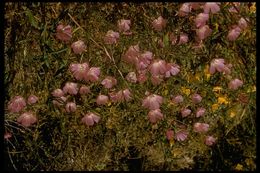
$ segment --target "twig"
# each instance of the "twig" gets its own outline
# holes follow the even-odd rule
[[[76,21],[72,16],[68,13],[69,16],[77,26],[83,30],[84,30]]]
[[[7,149],[8,155],[13,167],[15,170],[16,172],[17,170],[16,166],[15,166],[13,161],[10,155],[9,148],[8,146]]]

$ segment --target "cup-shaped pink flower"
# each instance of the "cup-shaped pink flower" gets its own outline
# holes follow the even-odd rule
[[[174,138],[174,131],[170,129],[169,128],[166,132],[166,137],[169,141],[170,140]]]
[[[82,95],[89,94],[91,92],[89,87],[84,85],[80,87],[79,93]]]
[[[26,112],[22,114],[17,118],[17,122],[24,126],[24,127],[28,127],[37,122],[37,119],[35,115],[31,112]]]
[[[171,76],[174,76],[178,74],[180,72],[180,68],[179,65],[172,63],[167,63],[166,68],[167,72],[166,70],[165,77],[168,78]]]
[[[209,124],[205,123],[200,123],[198,122],[194,124],[193,128],[194,132],[202,133],[203,132],[207,132],[209,129]]]
[[[169,38],[170,41],[172,45],[175,45],[176,44],[178,39],[176,35],[174,33],[170,33]]]
[[[184,44],[188,42],[189,38],[188,40],[188,35],[184,33],[182,33],[181,32],[180,37],[178,45]]]
[[[80,54],[85,51],[86,47],[85,43],[81,40],[79,40],[77,41],[73,43],[72,42],[71,48],[72,48],[74,53],[76,54]]]
[[[135,72],[129,72],[126,77],[126,79],[128,82],[135,83],[137,82],[137,77]]]
[[[187,139],[188,135],[188,131],[186,130],[180,130],[176,133],[175,134],[175,139],[178,141],[183,141]]]
[[[161,31],[162,29],[166,27],[167,20],[166,20],[161,16],[160,16],[152,22],[152,24],[153,28],[157,31]]]
[[[68,102],[65,107],[65,108],[68,113],[75,112],[77,108],[75,103],[73,102]]]
[[[111,30],[109,30],[106,34],[104,38],[104,39],[105,44],[116,44],[118,42],[119,38],[119,33],[117,32],[115,32]]]
[[[191,12],[191,8],[190,3],[183,3],[180,8],[178,14],[178,15],[182,17],[187,15]]]
[[[100,68],[98,67],[91,67],[87,73],[85,77],[86,80],[88,81],[95,82],[99,80],[100,70]]]
[[[241,17],[243,18],[240,18],[239,22],[238,20],[238,26],[243,30],[247,28],[248,27],[247,20],[246,22],[245,18]]]
[[[162,119],[163,119],[163,114],[162,114],[160,109],[156,109],[154,110],[150,110],[148,114],[149,121],[154,124],[158,121]]]
[[[89,69],[89,67],[88,63],[76,64],[72,63],[74,64],[71,64],[69,68],[74,77],[78,80],[86,80],[86,75]]]
[[[93,123],[98,123],[100,121],[100,117],[99,116],[95,114],[90,112],[91,113],[87,113],[82,119],[82,122],[88,126],[92,126],[95,124]]]
[[[238,79],[233,79],[235,80],[230,81],[228,85],[228,87],[229,89],[236,90],[243,85],[243,81],[242,81]]]
[[[149,51],[144,51],[146,52],[142,54],[138,57],[138,61],[136,61],[136,69],[138,70],[142,70],[146,69],[151,62],[151,61],[153,58],[153,53]]]
[[[158,59],[156,61],[155,59],[152,63],[151,65],[150,63],[149,69],[150,73],[154,76],[160,75],[164,75],[167,70],[166,66],[166,62],[164,60]]]
[[[52,101],[54,105],[55,106],[59,107],[65,105],[63,104],[67,101],[67,97],[62,96],[60,97],[56,97],[55,100]]]
[[[138,43],[137,45],[130,46],[122,58],[123,60],[131,64],[135,64],[138,63],[138,59],[140,55],[140,51]]]
[[[210,74],[214,74],[216,71],[217,70],[219,72],[223,72],[225,67],[225,60],[223,59],[213,59],[210,64],[210,66],[209,70]]]
[[[56,31],[56,35],[57,39],[62,40],[60,41],[68,42],[72,37],[72,29],[70,25],[65,26],[61,24],[57,26]]]
[[[235,41],[239,36],[241,32],[241,30],[239,26],[234,26],[234,28],[230,30],[227,36],[227,39],[230,41]]]
[[[178,104],[179,103],[183,102],[184,99],[183,98],[181,95],[178,95],[173,98],[173,102]]]
[[[191,9],[196,10],[200,9],[202,4],[204,3],[191,2],[189,3],[191,7]]]
[[[209,36],[211,35],[212,31],[209,27],[208,25],[203,25],[203,26],[196,30],[197,38],[198,36],[199,40],[203,40]]]
[[[107,104],[109,100],[108,96],[104,95],[99,95],[96,100],[97,105],[103,105]]]
[[[125,32],[130,30],[131,21],[129,20],[122,19],[118,21],[118,25],[117,25],[120,32]]]
[[[26,103],[25,99],[21,96],[14,96],[16,97],[12,98],[8,106],[8,110],[11,112],[16,113],[20,112],[26,105]]]
[[[33,95],[30,95],[27,100],[27,103],[30,104],[30,105],[35,103],[39,100],[37,96]]]
[[[55,89],[51,94],[52,94],[52,96],[56,97],[60,97],[64,96],[64,94],[63,90],[59,89]]]
[[[117,102],[122,101],[122,97],[121,99],[122,96],[122,92],[121,95],[117,95],[119,94],[115,92],[111,92],[107,94],[109,95],[109,97],[112,102]]]
[[[213,15],[214,14],[220,11],[220,7],[219,7],[218,3],[212,2],[207,2],[209,3],[205,3],[203,9],[204,9],[204,13],[210,13],[210,11]]]
[[[107,76],[101,83],[105,88],[109,89],[116,85],[117,83],[117,82],[116,78],[109,76]]]
[[[195,25],[198,29],[199,28],[205,25],[209,18],[209,14],[205,13],[199,13],[196,17],[194,21],[195,21]]]
[[[185,108],[181,110],[181,113],[182,117],[186,117],[191,114],[191,110],[187,108]]]
[[[209,146],[211,146],[215,144],[216,142],[216,138],[215,138],[212,136],[206,136],[204,143]]]
[[[201,117],[205,114],[206,110],[207,109],[201,107],[197,109],[196,113],[196,117]]]
[[[71,95],[76,95],[78,92],[78,88],[77,83],[69,82],[67,82],[63,88],[63,90],[64,94],[68,94],[67,93]]]
[[[163,103],[163,97],[159,95],[153,94],[152,94],[148,96],[142,101],[142,106],[151,110],[159,109],[161,104]]]
[[[192,97],[192,102],[195,104],[200,103],[202,99],[202,97],[198,94],[193,94]]]

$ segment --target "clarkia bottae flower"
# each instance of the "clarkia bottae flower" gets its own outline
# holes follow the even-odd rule
[[[185,108],[181,110],[181,113],[182,117],[186,117],[191,114],[191,110],[187,108]]]
[[[26,112],[22,114],[17,118],[17,122],[24,126],[24,127],[28,127],[35,123],[36,123],[37,119],[35,115],[31,112]]]
[[[170,129],[169,128],[166,132],[166,137],[169,141],[170,140],[174,138],[174,131]]]
[[[153,28],[157,31],[161,31],[162,29],[166,27],[167,20],[166,20],[161,16],[160,16],[152,22],[152,24]]]
[[[67,93],[71,95],[76,95],[78,92],[78,88],[77,83],[69,82],[67,82],[63,88],[63,92],[66,94]]]
[[[109,100],[108,96],[104,95],[99,95],[96,100],[97,105],[103,105],[107,104],[107,103]]]
[[[159,109],[161,104],[163,103],[163,97],[159,95],[153,94],[152,94],[148,96],[144,99],[143,98],[142,105],[142,106],[151,110]]]
[[[126,77],[125,77],[128,82],[135,83],[137,82],[137,77],[135,72],[129,72]]]
[[[101,83],[105,88],[109,89],[116,85],[117,83],[117,82],[116,78],[115,78],[111,76],[107,76]]]
[[[204,9],[204,13],[210,13],[210,11],[213,15],[214,14],[220,11],[220,7],[219,7],[218,3],[212,2],[207,2],[206,4],[205,2],[203,9]]]
[[[206,136],[204,143],[209,146],[211,146],[215,144],[216,142],[216,138],[215,138],[212,136]]]
[[[197,133],[206,132],[209,130],[209,124],[205,123],[200,123],[198,122],[194,124],[193,128],[194,132],[199,132]]]
[[[75,112],[77,108],[75,103],[73,102],[68,102],[65,107],[65,108],[68,113],[73,112]]]
[[[85,77],[86,80],[88,81],[95,82],[99,80],[100,70],[100,68],[98,67],[91,67],[88,71]]]
[[[192,102],[196,104],[201,102],[202,98],[199,94],[193,94],[192,97]]]
[[[238,79],[233,79],[235,80],[230,81],[228,85],[229,89],[235,90],[242,86],[243,85],[243,81],[242,81]]]
[[[200,107],[202,108],[198,108],[196,112],[196,117],[201,117],[205,114],[206,110],[207,109]]]
[[[182,17],[187,15],[191,12],[191,8],[190,3],[183,3],[180,8],[178,14],[178,15]]]
[[[21,96],[14,96],[16,97],[12,98],[8,106],[8,110],[11,112],[17,113],[21,111],[26,106],[26,102],[24,98]]]
[[[56,35],[57,39],[62,40],[60,41],[68,42],[72,37],[72,29],[70,25],[65,26],[61,24],[57,26],[56,31]]]
[[[162,114],[160,109],[156,109],[154,110],[150,110],[148,114],[149,121],[152,123],[155,123],[162,119],[163,119],[163,114]]]
[[[91,112],[87,113],[82,119],[82,122],[88,126],[92,126],[95,124],[93,123],[98,123],[99,122],[101,118],[97,115]]]
[[[63,90],[59,89],[55,89],[51,94],[52,94],[52,96],[56,97],[60,97],[64,96],[64,94]]]
[[[118,42],[119,38],[119,33],[117,32],[115,32],[111,30],[109,30],[106,34],[104,38],[105,45],[106,44],[114,44]]]
[[[86,75],[89,69],[89,67],[88,63],[77,64],[73,63],[72,63],[69,68],[74,77],[78,80],[85,80],[85,81],[87,80]]]
[[[30,104],[30,105],[35,103],[39,100],[37,96],[33,95],[30,95],[27,100],[27,103]]]
[[[178,141],[182,141],[186,140],[188,135],[188,131],[186,130],[182,130],[184,129],[180,130],[176,133],[175,134],[175,139]]]
[[[81,40],[79,40],[77,41],[73,43],[72,42],[71,48],[72,48],[74,53],[76,54],[80,54],[85,51],[86,47],[85,43]]]

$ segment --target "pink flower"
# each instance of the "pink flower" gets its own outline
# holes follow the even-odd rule
[[[160,31],[164,28],[166,27],[167,20],[166,22],[165,18],[164,20],[162,16],[160,16],[152,22],[153,27],[156,31]]]
[[[183,97],[180,95],[178,95],[174,97],[173,100],[175,103],[179,103],[183,102]]]
[[[151,83],[156,86],[157,85],[159,85],[163,80],[163,76],[161,75],[152,75],[151,78]]]
[[[122,19],[118,21],[118,25],[117,25],[120,32],[125,32],[129,30],[130,30],[131,21],[130,20],[126,20]]]
[[[86,75],[89,69],[89,67],[88,63],[84,63],[80,64],[71,64],[69,68],[74,77],[78,80],[86,80]]]
[[[57,96],[56,100],[54,100],[52,101],[55,106],[59,107],[63,105],[65,105],[63,104],[67,101],[67,97],[61,96],[63,97],[59,97],[59,99]]]
[[[204,115],[206,111],[206,109],[204,108],[198,108],[196,112],[196,117],[200,117]]]
[[[8,140],[8,139],[12,137],[12,134],[10,132],[6,132],[4,135],[4,139]]]
[[[25,127],[28,127],[35,123],[36,123],[37,119],[33,113],[31,112],[26,112],[24,113],[17,118],[17,122],[21,124]]]
[[[217,139],[212,136],[207,136],[205,139],[204,143],[209,146],[211,146],[215,144],[216,140]]]
[[[108,96],[104,95],[99,95],[96,100],[97,105],[103,105],[107,104],[108,100],[109,100]]]
[[[67,93],[72,95],[76,95],[78,91],[77,83],[69,82],[67,82],[63,88],[63,92],[66,94]]]
[[[63,90],[59,89],[55,89],[51,94],[55,97],[60,97],[64,96],[64,94]]]
[[[197,28],[199,28],[205,25],[209,18],[209,14],[205,13],[199,13],[196,17],[194,21],[195,21],[195,24]]]
[[[70,25],[65,26],[61,24],[59,26],[58,24],[56,31],[56,36],[58,40],[59,38],[59,40],[67,42],[68,41],[72,38],[72,29]]]
[[[79,40],[77,41],[73,43],[72,42],[71,48],[72,48],[74,53],[76,54],[80,54],[85,51],[86,47],[86,46],[83,41]]]
[[[26,102],[24,98],[20,96],[14,96],[16,97],[12,98],[8,106],[8,110],[11,112],[16,113],[20,112],[26,105]]]
[[[79,93],[82,95],[83,95],[87,94],[91,92],[89,87],[84,85],[80,87]]]
[[[203,123],[195,123],[193,127],[194,132],[199,132],[197,133],[203,132],[207,132],[209,129],[209,124]]]
[[[248,24],[247,26],[247,22],[243,17],[241,18],[240,19],[238,23],[238,25],[242,30],[247,28]]]
[[[220,7],[219,7],[218,3],[210,2],[206,3],[205,2],[204,9],[204,13],[210,13],[210,11],[213,15],[214,14],[220,11]]]
[[[139,72],[139,73],[137,77],[138,82],[141,84],[145,82],[145,80],[146,82],[148,78],[146,74],[146,71],[143,71]]]
[[[129,72],[126,77],[126,80],[132,83],[136,83],[137,81],[137,77],[135,72]]]
[[[118,42],[119,38],[119,33],[117,32],[115,32],[111,30],[109,30],[105,36],[104,39],[105,44],[114,44]]]
[[[184,44],[188,42],[188,35],[184,33],[182,33],[181,32],[180,37],[178,45]]]
[[[38,97],[34,95],[30,95],[27,100],[27,103],[31,105],[32,104],[36,103],[38,101]]]
[[[219,72],[223,72],[225,67],[225,60],[223,59],[213,59],[211,62],[209,72],[211,73],[209,74],[214,74],[216,70]]]
[[[154,76],[161,75],[159,74],[165,75],[163,74],[167,71],[166,66],[166,62],[164,60],[156,59],[158,60],[154,60],[152,63],[151,65],[150,63],[149,69],[150,73]]]
[[[95,114],[90,112],[91,113],[87,113],[82,119],[82,122],[86,124],[88,126],[92,126],[95,124],[93,123],[98,123],[100,121],[100,117]]]
[[[201,4],[204,4],[202,3],[195,3],[197,2],[193,3],[191,2],[190,4],[189,2],[191,9],[198,10],[200,7],[201,9]]]
[[[142,101],[142,106],[151,110],[159,109],[161,104],[163,103],[163,97],[155,94],[152,94],[148,96]]]
[[[122,100],[119,99],[121,99],[119,95],[115,92],[110,92],[109,95],[109,97],[112,102],[117,102]]]
[[[201,102],[202,98],[199,94],[193,94],[192,97],[192,102],[196,104]]]
[[[198,37],[200,40],[204,40],[206,38],[211,35],[212,31],[209,27],[208,25],[205,25],[196,30],[196,33]]]
[[[179,65],[171,63],[167,63],[166,68],[167,72],[166,70],[165,77],[168,78],[172,75],[173,76],[177,75],[180,71],[180,69]]]
[[[169,129],[166,131],[166,138],[169,140],[173,139],[174,135],[174,131]]]
[[[116,85],[117,83],[117,81],[114,77],[108,76],[100,83],[106,88],[109,89]]]
[[[234,26],[234,28],[230,30],[227,36],[227,39],[230,41],[235,41],[239,36],[241,32],[241,30],[239,26]]]
[[[191,114],[191,110],[187,108],[183,109],[182,108],[181,113],[182,117],[186,117]]]
[[[175,132],[175,137],[177,141],[183,141],[187,139],[188,133],[186,130],[182,130],[178,131],[176,134]]]
[[[149,51],[144,51],[146,52],[142,54],[138,57],[138,61],[136,61],[136,66],[137,70],[142,70],[146,69],[151,62],[151,61],[153,58],[153,53]]]
[[[163,114],[162,114],[160,109],[156,109],[154,110],[150,110],[148,114],[149,121],[152,123],[155,123],[160,120],[163,119]]]
[[[100,70],[100,68],[98,67],[91,67],[88,72],[87,71],[86,78],[84,78],[88,81],[95,82],[99,80]]]
[[[131,46],[130,46],[126,52],[123,57],[123,60],[129,63],[134,64],[138,63],[138,59],[140,52],[138,43],[137,45]]]
[[[187,15],[191,12],[191,8],[190,3],[183,3],[179,10],[178,15],[182,17]]]
[[[130,89],[126,89],[122,91],[124,100],[126,101],[130,101],[132,99],[131,94],[132,93],[128,90]]]
[[[229,89],[235,90],[242,86],[243,85],[243,81],[242,81],[238,79],[233,79],[235,80],[230,81],[228,85]]]
[[[67,103],[65,108],[68,113],[73,112],[75,112],[77,108],[75,103],[73,102],[69,102]]]

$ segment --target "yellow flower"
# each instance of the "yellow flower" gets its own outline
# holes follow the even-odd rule
[[[190,95],[190,89],[183,87],[181,87],[182,93],[186,94],[187,96]]]
[[[240,171],[244,170],[243,169],[243,165],[239,164],[237,164],[235,168],[235,170]]]
[[[213,88],[213,91],[216,92],[220,92],[223,88],[219,86],[217,86]]]
[[[236,115],[236,113],[232,111],[231,111],[229,116],[232,118]]]
[[[218,97],[218,104],[228,104],[229,102],[226,97]]]
[[[212,108],[213,113],[214,112],[218,109],[219,105],[219,104],[216,103],[211,106]]]
[[[173,140],[175,139],[171,139],[170,142],[170,147],[172,147],[173,146],[175,141]]]
[[[165,89],[162,94],[163,96],[167,96],[169,92],[167,89]]]
[[[204,73],[206,77],[206,78],[208,81],[211,75],[209,72],[209,65],[206,65],[205,70],[204,68]]]
[[[250,7],[250,13],[255,13],[256,11],[255,1]]]
[[[247,89],[247,93],[254,92],[256,91],[256,86],[254,85],[252,86],[251,87]]]

